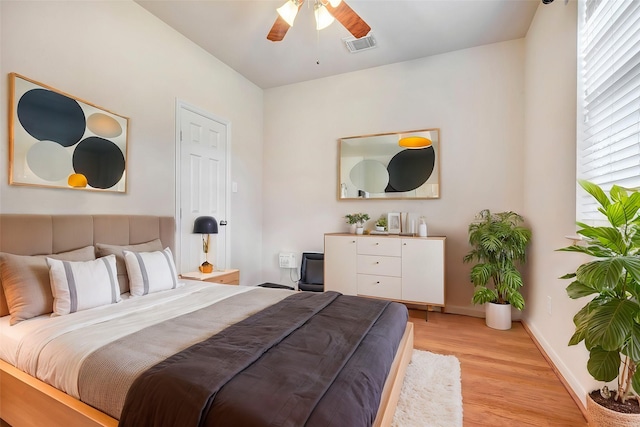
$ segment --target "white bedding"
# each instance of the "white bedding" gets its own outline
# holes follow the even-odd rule
[[[143,296],[124,299],[121,303],[107,305],[58,317],[42,316],[21,322],[13,326],[9,326],[9,315],[0,319],[0,358],[28,373],[78,398],[78,374],[83,360],[97,348],[122,337],[167,319],[189,313],[216,302],[237,294],[251,291],[256,288],[213,284],[186,280],[184,287]],[[73,352],[65,351],[69,348],[74,348]]]

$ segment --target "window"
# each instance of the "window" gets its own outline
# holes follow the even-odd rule
[[[640,187],[640,0],[587,0],[579,2],[578,17],[578,125],[577,170],[578,178],[591,181],[608,190],[614,183],[625,187]],[[596,203],[581,189],[577,197],[577,220],[592,223],[600,217]]]

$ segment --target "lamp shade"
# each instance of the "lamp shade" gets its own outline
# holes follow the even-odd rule
[[[316,3],[315,8],[316,29],[321,30],[327,27],[334,22],[334,17],[330,13],[325,6],[320,3]]]
[[[200,234],[218,234],[218,224],[215,218],[211,216],[199,216],[194,222],[193,233]]]
[[[293,0],[288,0],[284,5],[276,9],[278,13],[289,25],[289,26],[293,26],[295,19],[299,9],[300,5],[297,1]]]

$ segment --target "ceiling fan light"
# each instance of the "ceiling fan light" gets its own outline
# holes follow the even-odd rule
[[[432,141],[426,137],[416,136],[410,136],[399,139],[398,145],[402,147],[411,149],[415,149],[424,148],[432,145]]]
[[[289,26],[293,26],[296,16],[298,12],[299,6],[295,0],[289,0],[279,8],[276,9],[278,13],[289,25]]]
[[[329,12],[325,6],[320,3],[316,3],[315,11],[314,11],[316,22],[316,29],[321,30],[327,27],[333,23],[335,19]]]

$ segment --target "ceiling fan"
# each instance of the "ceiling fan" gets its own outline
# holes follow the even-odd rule
[[[349,6],[342,0],[314,0],[314,12],[316,19],[316,28],[319,30],[327,27],[335,20],[339,21],[354,37],[359,38],[366,36],[372,28]],[[287,0],[285,4],[277,9],[278,15],[275,22],[267,36],[267,39],[275,42],[283,40],[289,28],[293,26],[294,20],[299,10],[303,4],[305,0]]]

